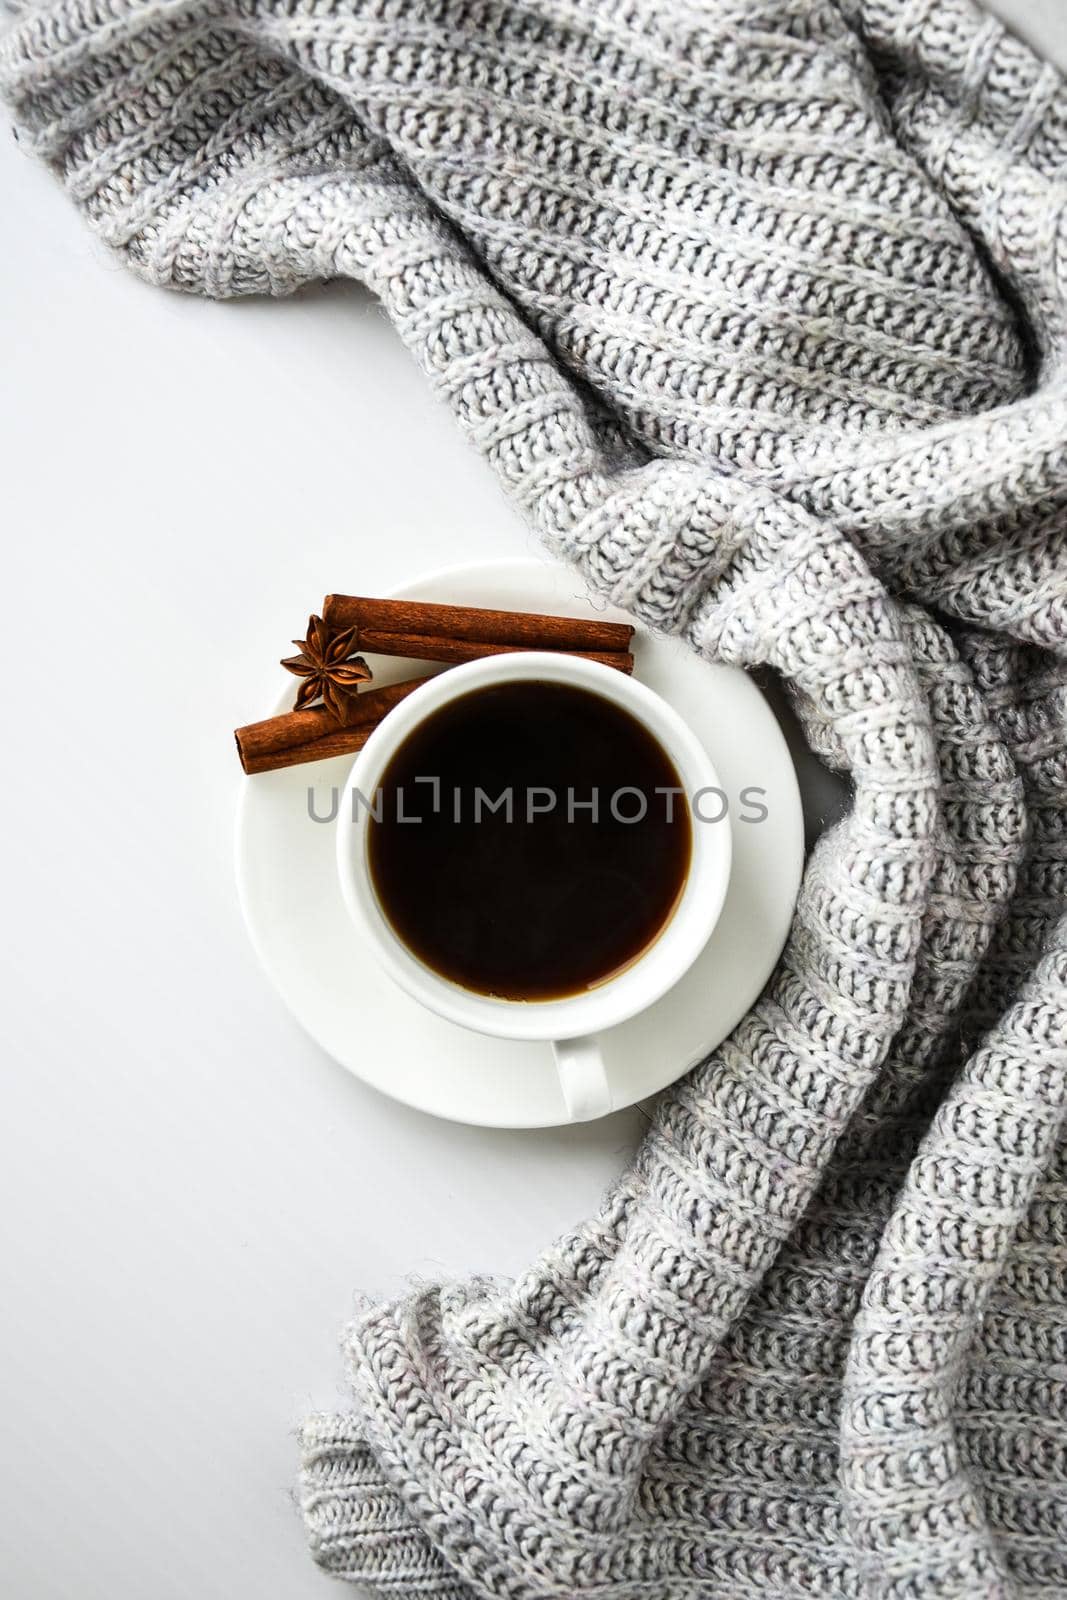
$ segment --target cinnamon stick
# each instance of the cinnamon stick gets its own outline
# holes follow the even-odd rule
[[[333,732],[324,734],[318,738],[292,747],[250,757],[240,756],[245,774],[253,775],[324,760],[341,755],[354,754],[363,748],[378,724],[374,723],[341,727],[335,723]]]
[[[323,617],[331,635],[354,628],[353,647],[384,655],[455,664],[501,653],[546,649],[571,654],[630,674],[634,661],[629,649],[634,630],[630,625],[597,620],[409,601],[333,595],[324,600]],[[424,679],[417,678],[353,696],[343,726],[323,704],[291,712],[237,729],[234,735],[244,772],[253,774],[356,752],[365,744],[373,727]]]
[[[526,649],[551,649],[594,654],[628,652],[634,631],[630,625],[599,620],[392,599],[330,595],[324,600],[323,615],[331,629],[357,627],[360,648],[375,649],[366,639],[365,631],[482,643]]]
[[[257,773],[277,773],[287,766],[304,766],[308,762],[326,762],[336,755],[354,755],[364,747],[378,723],[366,722],[354,728],[340,728],[334,723],[334,733],[323,733],[321,739],[309,739],[306,744],[296,744],[288,750],[274,750],[274,754],[242,758],[242,766],[251,778]]]
[[[458,664],[497,654],[515,653],[543,647],[539,645],[470,640],[447,635],[427,635],[386,631],[361,627],[357,630],[360,649],[383,655]],[[633,673],[633,655],[624,650],[602,651],[567,649],[559,652],[581,659],[594,661],[627,673]]]
[[[288,712],[235,730],[235,739],[244,772],[251,774],[358,751],[378,722],[426,678],[414,678],[361,693],[353,697],[347,722],[341,727],[323,704]]]

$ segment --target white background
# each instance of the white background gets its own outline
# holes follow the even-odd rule
[[[463,444],[376,306],[358,288],[334,287],[286,302],[215,305],[146,289],[94,243],[57,186],[5,137],[0,143],[5,248],[0,253],[3,359],[0,431],[7,682],[0,805],[5,855],[0,1193],[4,1234],[0,1290],[0,1590],[18,1600],[313,1600],[331,1592],[308,1558],[292,1496],[296,1422],[307,1409],[344,1403],[336,1338],[357,1291],[390,1296],[412,1275],[517,1271],[545,1241],[592,1208],[638,1134],[639,1112],[593,1126],[524,1135],[467,1130],[406,1111],[354,1081],[300,1034],[257,969],[237,912],[232,866],[233,813],[240,778],[230,730],[272,708],[282,677],[273,664],[325,590],[381,592],[447,560],[527,553],[531,542],[482,463]],[[999,8],[1067,65],[1067,11],[1062,0],[1001,0]]]

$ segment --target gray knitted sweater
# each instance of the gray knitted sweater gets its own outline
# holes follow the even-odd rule
[[[812,855],[788,948],[765,994],[727,1042],[662,1099],[638,1158],[601,1207],[510,1286],[449,1283],[368,1312],[346,1336],[352,1413],[313,1418],[303,1431],[302,1504],[316,1559],[381,1596],[737,1600],[759,1596],[1067,1596],[1067,1012],[1067,739],[1067,86],[967,0],[56,0],[21,7],[3,43],[2,80],[25,144],[52,164],[96,231],[150,281],[216,296],[288,292],[316,278],[358,276],[377,292],[435,386],[544,538],[599,591],[715,659],[783,674],[819,753],[850,776],[853,806]]]

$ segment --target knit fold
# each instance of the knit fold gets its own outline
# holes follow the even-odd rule
[[[292,292],[323,277],[357,277],[373,288],[443,401],[543,539],[601,595],[716,662],[773,669],[787,685],[813,745],[851,782],[852,806],[811,853],[788,943],[767,989],[730,1037],[657,1102],[649,1135],[600,1208],[510,1284],[440,1283],[364,1313],[343,1337],[352,1411],[309,1419],[302,1433],[301,1507],[315,1560],[374,1594],[430,1600],[752,1600],[752,1596],[953,1600],[1067,1594],[1067,1031],[1067,85],[969,0],[47,0],[24,7],[0,44],[0,83],[28,147],[53,166],[94,229],[151,283],[214,296]]]

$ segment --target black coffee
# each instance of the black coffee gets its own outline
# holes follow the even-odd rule
[[[639,957],[668,921],[686,883],[691,851],[691,819],[678,774],[661,746],[634,717],[598,695],[572,686],[528,680],[473,691],[433,713],[411,734],[385,770],[368,831],[370,876],[381,907],[400,939],[431,969],[472,991],[513,1000],[545,1000],[570,996],[605,981]]]

